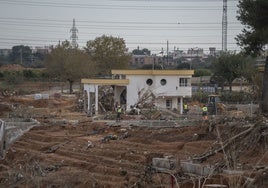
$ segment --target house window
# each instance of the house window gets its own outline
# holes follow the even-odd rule
[[[180,80],[180,87],[187,87],[188,85],[188,78],[180,78],[179,82]]]
[[[135,64],[138,64],[139,61],[138,58],[135,58]]]
[[[153,84],[153,80],[151,79],[147,79],[146,84],[150,86]]]
[[[140,58],[140,64],[142,64],[143,66],[144,62],[144,58]]]
[[[162,86],[166,85],[167,82],[166,79],[162,79],[161,78],[160,83]]]
[[[166,102],[166,108],[168,109],[172,109],[172,100],[171,99],[167,99]]]

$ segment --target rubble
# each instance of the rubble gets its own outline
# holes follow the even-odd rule
[[[76,112],[76,98],[60,96],[60,98],[45,100],[36,100],[22,97],[9,99],[10,104],[15,104],[17,111],[13,108],[15,118],[21,115],[28,120],[35,120],[39,122],[38,126],[34,126],[29,129],[13,142],[6,151],[5,158],[0,161],[0,187],[44,187],[156,187],[181,187],[185,188],[192,187],[211,187],[215,186],[230,187],[242,187],[246,184],[250,187],[263,187],[267,186],[268,162],[268,119],[263,116],[247,116],[236,111],[219,116],[211,116],[209,121],[203,122],[197,106],[191,106],[188,115],[181,115],[175,112],[161,111],[154,108],[147,110],[141,109],[138,115],[124,115],[122,121],[117,122],[112,118],[114,114],[110,114],[111,119],[88,117],[82,112]],[[153,96],[147,95],[148,99],[144,106],[150,106]],[[106,103],[102,103],[105,109],[109,109]]]

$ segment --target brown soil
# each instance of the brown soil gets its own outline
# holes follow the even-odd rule
[[[33,128],[13,143],[7,151],[4,159],[0,161],[0,187],[106,187],[171,187],[171,175],[162,173],[155,173],[151,168],[152,157],[169,157],[178,161],[192,159],[220,146],[220,138],[224,141],[247,129],[241,126],[249,123],[253,125],[260,119],[232,119],[221,121],[217,126],[221,137],[216,130],[208,133],[208,123],[196,122],[189,126],[172,128],[131,127],[127,127],[121,122],[121,126],[109,126],[103,121],[93,121],[83,113],[75,112],[76,99],[71,97],[46,100],[36,100],[20,97],[5,98],[5,101],[11,104],[17,103],[23,107],[32,106],[37,109],[43,109],[41,115],[36,116],[42,125]],[[256,178],[254,185],[264,188],[267,183],[267,170],[268,158],[267,149],[262,139],[253,139],[256,132],[252,131],[236,140],[226,148],[225,153],[220,151],[202,160],[203,164],[215,165],[220,164],[220,168],[228,168],[225,156],[235,156],[235,169],[245,170],[249,177]],[[178,163],[172,172],[182,187],[193,187],[193,182],[197,183],[198,178],[182,173]],[[229,177],[220,173],[207,179],[207,183],[223,183],[229,185],[234,176]],[[79,120],[79,124],[65,123],[52,123],[52,121],[61,119]],[[239,188],[246,181],[239,176],[239,181],[235,185]],[[111,138],[106,140],[103,138]]]

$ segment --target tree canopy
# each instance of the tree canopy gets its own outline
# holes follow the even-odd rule
[[[255,55],[259,54],[268,43],[268,1],[266,0],[240,0],[238,6],[239,9],[237,18],[242,24],[246,26],[247,27],[242,30],[242,33],[237,36],[236,39],[239,45],[243,47],[246,53],[249,54]]]
[[[213,62],[213,66],[214,76],[213,75],[214,81],[220,81],[220,86],[223,82],[227,82],[229,86],[229,90],[232,91],[232,82],[237,78],[242,78],[242,77],[248,80],[249,81],[251,81],[255,69],[251,59],[245,57],[240,54],[231,54],[225,53],[227,54],[222,54],[218,59]]]
[[[139,49],[134,49],[132,52],[133,55],[151,55],[151,51],[150,51],[146,48],[145,48],[141,50],[138,48]]]
[[[111,74],[111,70],[114,69],[123,69],[127,68],[130,61],[130,55],[127,53],[128,49],[126,48],[125,41],[121,38],[103,35],[103,36],[95,38],[95,40],[87,42],[85,50],[89,55],[96,63],[96,71],[97,75],[102,76],[106,76]]]
[[[196,69],[195,68],[194,73],[193,77],[208,76],[212,76],[210,75],[212,74],[210,69]]]
[[[239,8],[237,19],[246,27],[242,31],[242,33],[238,35],[236,39],[239,45],[244,48],[244,50],[247,54],[256,55],[260,54],[260,53],[268,43],[268,0],[239,0],[238,8]],[[264,113],[268,113],[268,56],[266,55],[265,67],[264,72],[263,79],[263,83],[261,105],[261,111]]]
[[[32,50],[29,46],[19,45],[18,46],[14,46],[13,45],[12,50],[8,57],[6,62],[9,63],[13,63],[20,64],[25,67],[39,67],[39,68],[44,66],[43,63],[43,62],[45,58],[45,54],[38,52],[32,52]]]
[[[31,50],[29,46],[20,45],[18,46],[13,46],[12,49],[11,53],[9,55],[9,61],[14,62],[12,63],[24,64],[28,64],[25,62],[28,62],[30,60],[32,51]]]
[[[91,60],[87,53],[83,51],[76,48],[71,48],[71,45],[69,41],[65,41],[59,45],[52,49],[51,53],[48,55],[45,61],[48,74],[53,78],[62,81],[68,81],[70,85],[70,93],[72,93],[72,86],[73,82],[74,82],[81,79],[82,78],[87,78],[93,76],[95,72],[94,68],[94,64]]]

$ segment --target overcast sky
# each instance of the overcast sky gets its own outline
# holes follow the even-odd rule
[[[187,51],[187,49],[196,47],[203,48],[206,53],[210,47],[215,47],[220,51],[222,47],[222,20],[223,0],[75,0],[0,0],[0,48],[11,48],[16,45],[27,45],[33,47],[37,46],[54,45],[58,43],[58,41],[69,40],[71,35],[70,30],[72,26],[72,20],[75,19],[76,23],[79,47],[85,47],[87,41],[92,40],[104,34],[122,38],[125,40],[127,47],[131,51],[139,46],[141,48],[147,48],[154,53],[159,53],[162,48],[167,51],[167,41],[169,41],[169,50],[177,49]],[[238,0],[228,0],[228,33],[227,50],[241,50],[236,44],[234,37],[241,32],[243,27],[236,18]]]

